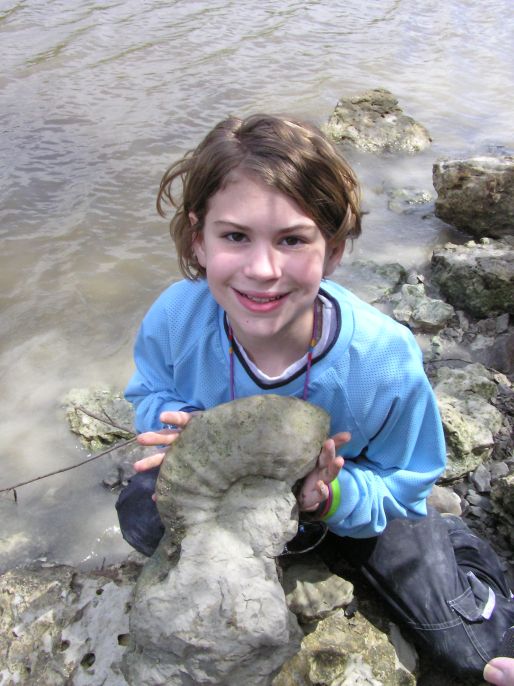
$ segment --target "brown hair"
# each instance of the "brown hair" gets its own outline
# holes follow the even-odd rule
[[[170,232],[175,244],[181,270],[187,278],[194,279],[205,275],[205,271],[198,262],[193,250],[193,242],[196,235],[202,231],[210,197],[223,187],[230,172],[237,168],[254,174],[264,182],[293,199],[316,224],[332,248],[350,238],[357,238],[361,232],[359,201],[360,193],[357,179],[351,168],[319,130],[313,125],[290,119],[261,114],[257,114],[244,119],[230,117],[218,123],[194,151],[188,153],[169,168],[162,178],[157,198],[157,208],[161,216],[165,216],[164,204],[170,204],[176,211],[170,223]],[[178,179],[182,184],[182,197],[175,196],[171,188]],[[192,211],[198,219],[196,226],[191,226],[189,215]]]

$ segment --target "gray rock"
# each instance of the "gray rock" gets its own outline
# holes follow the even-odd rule
[[[472,394],[480,397],[488,402],[495,399],[498,391],[497,385],[495,381],[495,374],[479,363],[467,365],[459,369],[447,367],[438,368],[436,380],[436,391],[442,393],[460,396],[464,394]]]
[[[435,205],[435,212],[438,217],[477,238],[486,236],[495,238],[514,233],[514,157],[506,156],[498,157],[485,156],[459,160],[440,160],[433,165],[433,183],[438,195]]]
[[[329,429],[329,417],[323,410],[295,398],[266,395],[236,400],[194,417],[167,453],[157,484],[157,504],[166,532],[154,556],[147,562],[139,579],[130,618],[131,641],[124,660],[124,672],[130,684],[147,686],[164,683],[172,685],[251,683],[256,686],[268,684],[283,662],[297,651],[303,635],[293,614],[288,610],[284,593],[278,579],[275,558],[297,529],[297,502],[291,490],[294,483],[312,469]]]
[[[496,322],[495,331],[496,334],[502,334],[508,332],[509,328],[509,317],[508,313],[504,313],[496,318]]]
[[[350,686],[354,684],[366,686],[409,686],[416,683],[414,676],[401,663],[387,635],[381,632],[358,612],[351,618],[346,617],[343,610],[339,610],[320,622],[315,630],[304,638],[300,652],[285,664],[273,681],[271,686]]]
[[[448,323],[455,315],[455,311],[452,306],[440,300],[427,297],[425,293],[425,288],[423,284],[404,284],[401,288],[397,303],[393,310],[394,318],[398,321],[407,325],[414,330],[426,332],[433,332],[438,331],[445,327]]]
[[[492,484],[491,496],[494,509],[498,516],[497,525],[499,530],[505,538],[507,542],[511,547],[511,556],[514,545],[514,472],[499,479]]]
[[[469,350],[473,360],[477,361],[488,367],[493,368],[506,374],[514,374],[514,327],[508,327],[507,331],[498,335],[484,336],[479,334],[470,341],[469,346]]]
[[[508,465],[504,462],[497,462],[492,464],[490,468],[491,478],[492,483],[498,479],[509,474],[509,470]]]
[[[448,487],[442,487],[438,485],[434,485],[430,494],[427,500],[428,504],[440,512],[453,514],[459,516],[462,514],[461,499],[458,494]]]
[[[490,492],[491,488],[491,476],[489,470],[484,466],[486,465],[480,464],[471,475],[471,480],[475,487],[478,493],[486,493]]]
[[[335,281],[347,286],[351,285],[351,290],[362,299],[371,304],[378,302],[387,296],[395,292],[406,279],[406,271],[399,263],[379,264],[371,261],[355,260],[349,264],[340,266],[332,276]]]
[[[470,505],[469,510],[469,514],[477,518],[477,519],[484,520],[485,518],[485,514],[482,508],[482,507],[474,505]]]
[[[333,113],[324,129],[327,134],[335,141],[349,143],[359,149],[374,153],[381,152],[418,152],[428,147],[431,142],[428,130],[412,118],[404,114],[393,94],[384,89],[374,89],[355,96],[341,99],[337,104]]]
[[[104,570],[87,573],[66,566],[38,564],[22,569],[10,570],[0,578],[0,682],[7,685],[46,686],[88,686],[92,684],[115,686],[127,686],[120,669],[120,661],[125,648],[124,639],[128,634],[128,609],[138,567],[110,567]]]
[[[432,277],[446,300],[454,306],[478,318],[507,313],[514,314],[514,251],[510,245],[501,241],[494,241],[487,245],[470,242],[463,247],[451,243],[433,252],[432,259]]]
[[[118,441],[130,439],[134,435],[132,429],[134,418],[133,406],[125,400],[121,392],[111,387],[105,386],[99,386],[90,388],[78,388],[70,390],[64,400],[66,407],[66,413],[71,431],[78,435],[83,445],[90,450],[97,451]],[[105,421],[101,421],[82,411],[81,407],[99,417],[105,418]]]
[[[397,214],[411,214],[421,209],[427,210],[431,204],[434,196],[429,191],[410,188],[392,190],[388,192],[389,199],[388,204],[388,208]]]
[[[437,372],[434,390],[437,398],[447,444],[448,460],[445,477],[457,477],[474,470],[485,460],[491,456],[494,446],[494,437],[501,429],[503,422],[503,415],[489,402],[495,397],[497,390],[493,374],[477,363],[460,369],[441,367]]]
[[[323,619],[337,609],[347,607],[353,599],[353,585],[344,579],[330,572],[329,570],[319,558],[310,558],[306,560],[301,559],[285,567],[282,582],[288,606],[302,624],[307,624],[315,620]]]

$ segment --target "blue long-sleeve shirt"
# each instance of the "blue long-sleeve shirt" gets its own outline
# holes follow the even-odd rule
[[[310,373],[308,401],[327,410],[331,418],[331,435],[343,431],[351,432],[351,441],[340,448],[346,463],[332,486],[333,501],[326,520],[331,531],[343,536],[371,537],[383,530],[388,520],[398,517],[418,517],[426,514],[426,497],[445,465],[444,436],[435,398],[423,369],[420,349],[410,331],[334,282],[322,281],[321,293],[332,301],[337,313],[337,332],[330,347],[313,362]],[[213,298],[205,280],[176,282],[160,295],[143,320],[135,345],[136,371],[126,390],[126,396],[136,407],[136,429],[141,432],[163,428],[158,416],[164,411],[187,408],[207,409],[230,400],[229,348],[226,315]],[[266,386],[254,376],[241,357],[235,355],[235,397],[269,393],[302,397],[305,369],[286,381]]]

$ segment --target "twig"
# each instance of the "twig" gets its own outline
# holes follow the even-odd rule
[[[92,418],[109,425],[122,431],[129,434],[129,435],[134,436],[134,432],[131,430],[121,426],[115,424],[105,411],[106,410],[102,410],[107,418],[107,420],[96,414],[79,405],[75,405],[76,409],[91,417]]]
[[[14,491],[15,495],[15,503],[17,500],[16,489],[20,487],[51,476],[68,471],[81,466],[99,458],[119,448],[124,447],[129,444],[135,442],[136,436],[128,440],[111,447],[81,462],[75,464],[31,479],[23,482],[18,483],[10,487],[0,489],[0,493],[10,491]]]

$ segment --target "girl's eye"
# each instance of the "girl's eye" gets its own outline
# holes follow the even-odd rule
[[[297,236],[286,236],[288,237],[283,238],[283,242],[286,246],[293,247],[300,245],[304,243],[303,239]]]
[[[228,240],[232,242],[241,242],[245,240],[246,238],[245,234],[240,232],[232,232],[225,234],[225,236],[224,237]]]

